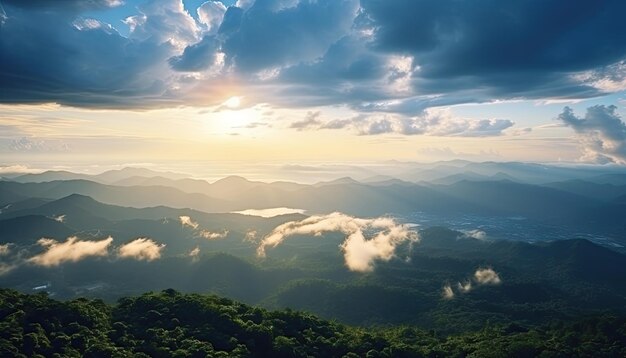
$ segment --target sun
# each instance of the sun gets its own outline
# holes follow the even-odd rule
[[[241,103],[241,97],[236,96],[232,96],[234,97],[231,97],[222,104],[228,108],[233,109],[240,107]]]
[[[259,130],[260,128],[252,129],[256,127],[247,127],[251,123],[261,121],[261,113],[259,109],[254,107],[242,108],[231,108],[231,106],[226,103],[230,101],[230,99],[223,103],[222,110],[210,112],[206,114],[203,121],[206,129],[209,133],[216,134],[224,134],[241,133]]]

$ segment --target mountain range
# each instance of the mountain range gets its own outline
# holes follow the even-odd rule
[[[514,166],[517,175],[502,171],[503,165],[484,164],[485,170],[453,175],[452,168],[471,166],[461,162],[431,169],[450,176],[443,180],[413,182],[381,174],[360,181],[346,177],[311,184],[251,181],[234,175],[211,183],[170,173],[126,169],[99,176],[75,175],[65,171],[9,177],[0,182],[0,285],[28,292],[42,289],[61,299],[88,295],[111,301],[125,295],[168,288],[189,292],[210,292],[270,308],[295,308],[356,325],[414,324],[444,331],[459,331],[482,328],[486,321],[536,324],[605,310],[622,314],[626,300],[626,258],[624,254],[626,201],[621,174],[584,171],[573,178],[539,184],[520,180],[523,167],[528,178],[528,165]],[[357,272],[346,266],[346,240],[352,233],[344,225],[328,231],[298,229],[282,244],[268,247],[264,258],[258,255],[259,244],[272,233],[300,227],[308,220],[331,220],[333,212],[342,212],[341,220],[384,222],[388,219],[415,230],[420,240],[398,243],[392,256],[374,261],[370,271]],[[232,211],[283,207],[301,209],[305,212],[266,217],[239,214]],[[358,231],[370,238],[377,233],[375,225]],[[524,240],[507,239],[507,234],[525,233]],[[404,226],[382,229],[383,235]],[[557,174],[571,170],[556,168]],[[544,170],[533,166],[531,172]]]

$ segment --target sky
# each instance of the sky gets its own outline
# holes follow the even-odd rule
[[[106,164],[171,162],[309,163],[454,160],[626,164],[626,35],[622,26],[626,3],[621,0],[587,1],[555,0],[528,1],[460,0],[244,0],[233,1],[169,0],[0,0],[0,167],[47,166],[76,163]]]

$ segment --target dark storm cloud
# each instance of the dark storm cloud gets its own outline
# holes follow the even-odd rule
[[[5,5],[6,19],[0,26],[0,103],[36,103],[55,102],[66,105],[85,107],[118,108],[149,108],[183,104],[179,89],[187,84],[186,75],[174,75],[167,60],[177,54],[187,44],[197,42],[197,24],[184,9],[180,0],[160,0],[133,7],[135,15],[124,20],[130,29],[128,37],[121,36],[115,28],[94,18],[84,17],[82,11],[72,12],[70,4],[65,7],[60,4],[52,10],[47,7],[22,7]],[[115,6],[117,1],[101,2]]]
[[[626,41],[621,30],[622,17],[626,4],[619,0],[597,1],[538,0],[530,1],[507,1],[485,0],[478,4],[474,1],[442,0],[428,0],[424,1],[402,0],[387,1],[377,0],[362,0],[361,5],[377,27],[375,45],[382,50],[394,52],[409,52],[433,60],[424,62],[423,71],[429,75],[447,77],[470,74],[527,71],[578,71],[618,61],[623,57],[626,49]]]
[[[386,57],[369,50],[363,39],[353,35],[346,35],[331,45],[325,54],[315,61],[304,62],[284,68],[272,82],[278,85],[274,96],[279,104],[292,107],[299,107],[316,106],[330,104],[345,104],[352,107],[358,106],[364,101],[381,101],[395,98],[394,94],[388,93],[385,87],[388,82],[384,79],[390,71]]]
[[[364,0],[354,26],[361,30],[370,29],[373,38],[348,36],[333,44],[324,56],[314,63],[302,63],[285,69],[278,80],[294,95],[294,102],[302,100],[307,105],[342,102],[359,111],[387,112],[414,115],[429,107],[488,102],[498,99],[587,98],[604,94],[608,89],[594,87],[594,82],[603,77],[624,78],[624,67],[613,65],[626,58],[626,39],[620,30],[621,14],[626,8],[626,3],[621,1],[595,2],[544,1],[484,2],[462,1]],[[383,55],[404,55],[413,58],[412,68],[406,73],[390,67]],[[408,93],[392,93],[380,83],[393,81],[407,75],[412,92]],[[592,70],[595,74],[584,81],[575,74]]]
[[[578,86],[564,74],[591,69],[620,61],[626,54],[626,38],[621,30],[626,3],[620,0],[606,1],[568,1],[564,0],[518,1],[484,1],[432,0],[421,1],[405,0],[361,0],[364,13],[376,29],[374,46],[383,52],[411,54],[420,67],[414,84],[418,90],[429,92],[447,92],[462,89],[488,86],[492,97],[588,96],[596,94],[586,86]],[[539,92],[533,89],[540,84]]]
[[[280,76],[280,81],[290,83],[314,84],[317,86],[328,84],[334,85],[346,81],[359,81],[375,80],[384,76],[386,72],[384,57],[368,51],[363,40],[353,36],[345,36],[330,46],[327,52],[317,61],[313,63],[301,63],[287,68]]]
[[[56,102],[69,105],[95,107],[120,107],[133,106],[140,100],[146,100],[150,97],[160,97],[164,94],[163,80],[148,73],[155,59],[165,59],[170,50],[168,45],[146,41],[138,42],[121,36],[112,28],[95,20],[76,21],[47,11],[29,11],[4,5],[9,17],[0,28],[0,102],[13,103]]]
[[[221,24],[217,32],[224,35],[228,35],[238,30],[241,25],[244,13],[244,10],[237,7],[228,7]]]
[[[619,28],[621,10],[626,10],[626,3],[619,1],[574,3],[567,1],[548,1],[484,2],[479,5],[471,1],[363,0],[351,32],[334,43],[317,59],[283,67],[273,82],[278,86],[272,95],[278,104],[290,106],[313,106],[333,104],[344,104],[358,111],[400,113],[410,116],[417,115],[426,108],[466,103],[479,103],[510,99],[572,99],[593,97],[616,90],[596,85],[601,78],[625,78],[624,66],[614,66],[626,57],[626,39]],[[389,61],[392,56],[404,56],[411,59],[410,69],[394,68]],[[409,91],[393,91],[393,84],[404,79]],[[578,76],[583,72],[590,72],[594,75]]]

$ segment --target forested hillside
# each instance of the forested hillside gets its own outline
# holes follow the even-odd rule
[[[481,330],[449,336],[408,326],[381,328],[351,327],[320,319],[310,314],[289,310],[269,311],[212,295],[184,294],[171,290],[120,299],[116,305],[108,305],[100,300],[77,299],[64,302],[54,300],[43,294],[27,295],[3,288],[0,292],[0,356],[33,357],[260,357],[465,357],[590,357],[626,357],[626,318],[607,315],[583,318],[573,322],[556,322],[538,327],[526,327],[512,322],[506,325],[487,325]]]

